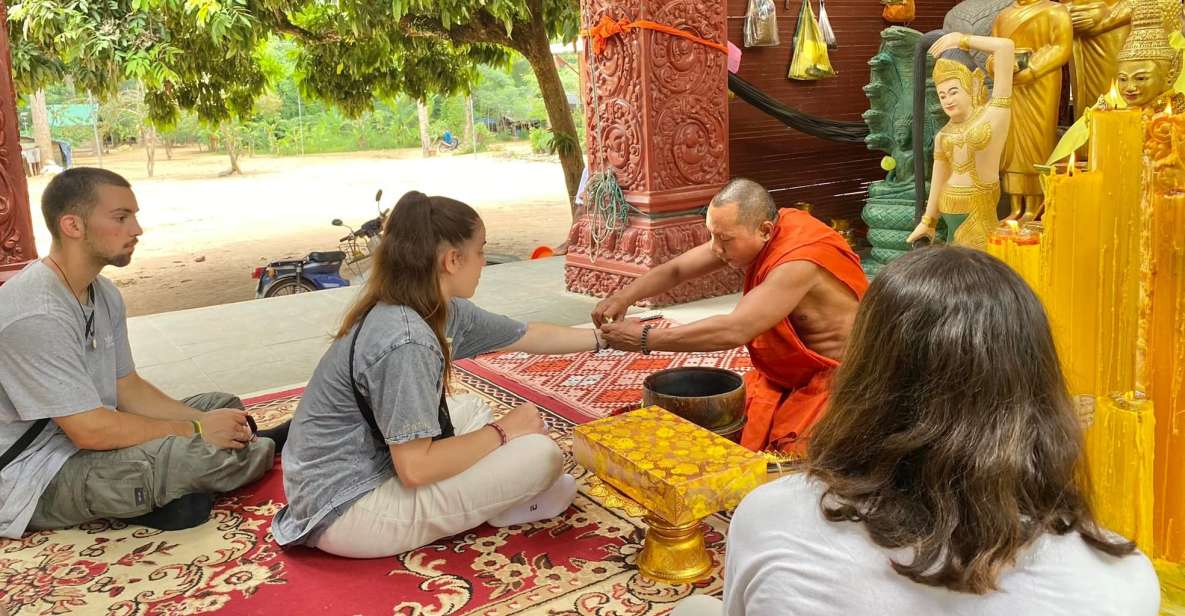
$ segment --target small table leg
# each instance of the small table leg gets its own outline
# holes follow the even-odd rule
[[[703,532],[699,520],[681,525],[672,525],[653,515],[648,515],[644,519],[649,526],[646,535],[643,549],[638,558],[637,565],[642,575],[652,580],[674,584],[693,583],[703,578],[712,569],[712,560],[706,548]]]

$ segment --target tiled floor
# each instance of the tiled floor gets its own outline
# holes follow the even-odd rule
[[[348,288],[129,318],[129,334],[138,371],[171,396],[180,397],[206,391],[225,391],[241,395],[306,382],[330,341],[332,333],[359,288]],[[566,292],[563,287],[563,258],[501,264],[485,268],[474,302],[487,309],[523,320],[575,325],[589,322],[596,299]],[[730,296],[662,309],[664,315],[682,323],[731,310],[738,296]]]

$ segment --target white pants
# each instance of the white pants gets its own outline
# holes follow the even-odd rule
[[[720,599],[705,595],[692,595],[680,601],[671,612],[669,616],[723,616],[724,612],[724,606]]]
[[[397,477],[393,477],[356,502],[315,540],[314,547],[335,555],[351,558],[372,558],[387,557],[421,547],[437,540],[476,527],[501,512],[529,501],[550,487],[562,473],[563,457],[557,445],[547,436],[534,434],[516,438],[491,453],[460,474],[432,484],[415,488],[406,488]],[[491,410],[476,396],[468,395],[449,399],[449,410],[457,435],[465,434],[482,428],[492,420]]]

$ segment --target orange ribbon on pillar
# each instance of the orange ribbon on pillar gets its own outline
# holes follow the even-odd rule
[[[581,31],[581,35],[590,39],[594,54],[599,55],[603,52],[609,39],[634,29],[647,29],[686,39],[690,41],[710,47],[724,54],[728,53],[727,46],[701,37],[686,31],[667,25],[648,20],[631,21],[625,18],[614,20],[607,16],[602,16],[601,21],[591,28]]]

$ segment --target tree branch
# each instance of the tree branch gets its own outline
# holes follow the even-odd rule
[[[408,36],[430,36],[461,43],[495,44],[518,49],[516,41],[507,34],[504,26],[485,11],[479,11],[469,23],[445,28],[440,18],[423,15],[408,15],[403,17],[398,25]],[[516,29],[522,24],[515,23]]]
[[[336,43],[342,41],[342,37],[336,32],[326,33],[317,33],[302,27],[292,22],[283,10],[276,9],[269,12],[274,30],[281,33],[288,34],[296,38],[309,43]]]

